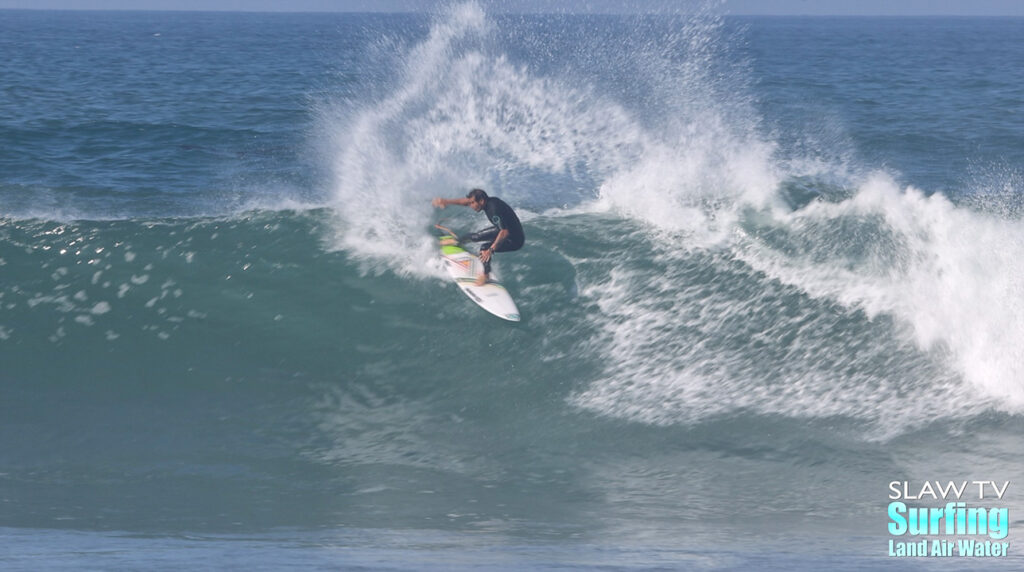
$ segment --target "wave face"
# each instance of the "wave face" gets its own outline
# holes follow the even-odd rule
[[[661,16],[501,15],[472,2],[447,5],[431,15],[279,15],[13,14],[0,29],[51,50],[52,65],[41,69],[31,50],[15,52],[3,72],[0,172],[0,360],[3,527],[222,533],[299,529],[432,529],[519,538],[672,547],[681,536],[710,546],[722,532],[764,539],[769,521],[785,539],[812,533],[862,539],[876,534],[872,518],[838,523],[826,516],[835,499],[813,483],[842,481],[854,511],[873,515],[888,482],[906,476],[958,478],[965,463],[1010,476],[1024,416],[1024,232],[1020,223],[1024,125],[1010,110],[1021,101],[1019,23],[984,20],[828,20],[727,18],[707,8]],[[460,196],[477,185],[513,204],[525,222],[527,247],[497,257],[497,271],[525,315],[520,325],[503,324],[480,311],[448,283],[434,256],[433,222],[471,231],[485,223],[467,209],[432,210],[431,196]],[[723,513],[737,505],[753,507],[742,524]],[[803,517],[778,525],[777,515],[796,506]]]
[[[455,5],[435,18],[424,40],[386,54],[396,62],[379,99],[343,107],[345,115],[328,117],[338,147],[333,197],[339,220],[332,244],[377,269],[430,276],[430,240],[421,230],[430,223],[429,197],[473,184],[483,185],[538,216],[531,223],[539,228],[566,214],[606,213],[631,224],[627,236],[606,243],[603,218],[549,248],[564,251],[580,240],[603,245],[601,258],[572,259],[579,292],[598,305],[600,313],[587,318],[602,340],[581,351],[614,364],[570,401],[597,412],[657,423],[687,422],[740,409],[797,417],[847,416],[872,423],[885,434],[934,419],[931,407],[911,397],[923,390],[958,405],[949,416],[972,415],[992,407],[1016,413],[1023,400],[1017,349],[1024,333],[1014,294],[1021,287],[1020,238],[1014,219],[957,204],[941,195],[899,183],[893,175],[869,166],[851,168],[857,158],[808,148],[818,133],[771,133],[749,76],[752,63],[729,43],[735,32],[711,13],[661,19],[558,18],[560,26],[528,19],[494,19],[471,3]],[[598,266],[601,279],[580,284],[585,266]],[[605,35],[625,39],[609,48]]]

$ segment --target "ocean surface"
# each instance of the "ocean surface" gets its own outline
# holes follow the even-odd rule
[[[471,1],[416,15],[0,11],[0,544],[3,570],[732,570],[1013,570],[1024,563],[1024,19],[734,17],[709,8],[657,16],[494,13]],[[1004,497],[964,495],[969,506],[1009,508],[1008,557],[890,557],[890,541],[951,538],[894,536],[889,530],[890,482],[965,481],[1010,481]],[[436,257],[434,223],[475,231],[487,221],[465,208],[432,209],[430,198],[460,196],[478,186],[512,204],[524,222],[528,244],[519,252],[496,255],[496,271],[518,302],[524,321],[510,325],[479,310],[448,281]],[[929,497],[911,506],[945,506]]]

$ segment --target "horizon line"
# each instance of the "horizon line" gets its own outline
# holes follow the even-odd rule
[[[72,7],[63,8],[43,7],[0,7],[0,11],[49,12],[101,12],[176,13],[267,14],[359,14],[402,15],[431,14],[432,10],[377,10],[355,9],[318,10],[216,9],[190,8],[183,9],[171,8],[94,8]],[[1017,13],[983,13],[975,14],[953,13],[932,13],[926,14],[904,13],[872,13],[858,14],[838,13],[834,14],[800,13],[734,12],[724,11],[720,16],[748,16],[790,18],[1010,18],[1022,19],[1024,15]],[[671,15],[675,12],[653,10],[621,12],[613,11],[575,12],[553,11],[515,11],[509,10],[495,13],[499,15],[630,15]]]

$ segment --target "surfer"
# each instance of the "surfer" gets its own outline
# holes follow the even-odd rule
[[[476,280],[476,285],[481,286],[487,282],[490,273],[492,256],[496,252],[508,252],[520,249],[525,241],[524,231],[518,217],[509,205],[497,197],[490,197],[481,189],[473,189],[463,198],[446,199],[442,198],[433,198],[432,205],[437,208],[444,208],[449,205],[467,206],[478,212],[483,211],[493,226],[476,232],[459,240],[459,242],[483,242],[478,255],[483,263],[483,274]]]

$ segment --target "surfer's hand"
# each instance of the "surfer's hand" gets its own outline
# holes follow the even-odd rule
[[[491,249],[487,249],[480,252],[480,260],[483,262],[488,262],[490,259],[492,255],[492,251]]]
[[[443,209],[447,206],[444,199],[439,197],[435,197],[432,201],[432,206]]]

